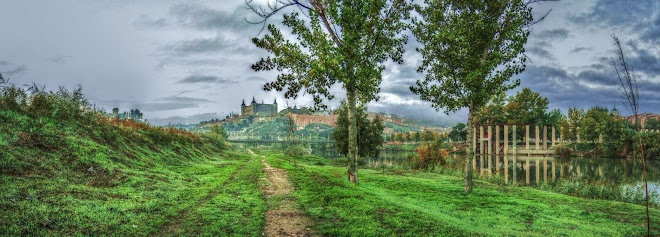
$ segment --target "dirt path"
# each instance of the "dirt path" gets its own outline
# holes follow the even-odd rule
[[[290,195],[293,190],[293,186],[290,181],[285,170],[271,167],[266,161],[262,160],[266,177],[266,184],[262,185],[262,191],[265,195],[269,208],[265,215],[267,224],[265,230],[265,236],[311,236],[310,229],[306,227],[311,223],[308,218],[297,207],[297,201]]]

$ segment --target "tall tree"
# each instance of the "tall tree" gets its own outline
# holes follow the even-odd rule
[[[505,109],[509,117],[509,123],[522,125],[523,124],[532,124],[545,125],[545,117],[549,102],[547,98],[542,96],[538,92],[534,92],[528,88],[524,88],[517,93],[513,99],[506,105]]]
[[[448,135],[454,142],[459,141],[463,141],[466,139],[467,135],[467,128],[465,123],[458,123],[452,128]]]
[[[361,105],[356,108],[357,117],[358,137],[358,152],[360,157],[366,157],[377,158],[380,153],[380,149],[383,143],[383,138],[382,134],[384,127],[382,120],[378,115],[371,122],[367,117],[366,106]],[[348,140],[348,116],[346,103],[342,100],[340,107],[336,110],[337,118],[336,125],[331,136],[333,140],[335,140],[338,152],[343,155],[348,155],[349,151]]]
[[[577,150],[577,143],[579,135],[579,127],[581,123],[582,118],[584,114],[584,110],[582,109],[578,109],[574,107],[575,108],[569,108],[568,113],[568,121],[570,125],[571,138],[576,140],[571,140],[575,145]]]
[[[424,0],[425,5],[415,7],[421,18],[414,21],[413,33],[422,45],[418,50],[423,58],[422,64],[417,71],[426,73],[425,79],[417,81],[417,85],[410,88],[412,92],[419,95],[422,100],[430,101],[436,110],[442,109],[447,113],[464,108],[468,108],[467,141],[472,139],[475,115],[488,101],[491,96],[513,88],[519,85],[519,80],[511,81],[511,77],[523,71],[525,67],[524,47],[529,33],[528,26],[539,21],[534,21],[530,4],[544,0],[492,0],[488,1],[474,0]],[[467,158],[465,162],[464,191],[472,192],[472,144],[467,142]]]
[[[508,115],[505,110],[505,106],[510,99],[506,95],[503,91],[502,93],[496,95],[492,97],[489,103],[485,106],[475,115],[477,119],[475,119],[477,123],[486,124],[500,124],[507,123]]]
[[[296,98],[301,92],[314,96],[315,108],[325,108],[324,100],[334,98],[330,91],[330,87],[336,84],[341,84],[346,93],[347,100],[349,157],[348,162],[348,179],[354,183],[358,183],[358,148],[356,116],[356,107],[357,101],[364,103],[377,99],[385,61],[389,59],[402,64],[403,47],[408,38],[402,33],[408,27],[404,21],[409,15],[409,5],[403,0],[277,0],[267,6],[261,6],[251,0],[247,0],[246,5],[263,19],[264,24],[267,19],[288,7],[295,12],[284,15],[283,25],[291,29],[295,39],[286,38],[276,26],[271,24],[267,26],[268,33],[261,38],[252,39],[255,45],[273,54],[252,65],[254,71],[275,70],[280,71],[276,81],[268,83],[264,86],[264,90],[286,90],[285,97]],[[309,22],[301,18],[300,11],[308,17]]]

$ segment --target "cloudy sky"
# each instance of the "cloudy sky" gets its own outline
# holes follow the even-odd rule
[[[175,122],[192,123],[211,118],[221,118],[232,112],[239,112],[242,99],[249,103],[254,95],[259,102],[272,103],[276,98],[281,110],[286,105],[311,106],[311,98],[303,97],[296,100],[285,100],[283,93],[261,90],[264,83],[275,79],[276,72],[253,72],[249,66],[267,54],[253,45],[249,39],[259,36],[261,26],[246,23],[245,19],[254,19],[254,15],[245,8],[244,1],[108,0],[20,0],[0,0],[0,72],[13,83],[20,85],[34,82],[55,90],[59,85],[72,89],[80,84],[90,101],[107,110],[117,106],[122,110],[138,108],[144,112],[146,118],[156,124]],[[512,94],[526,86],[549,98],[551,109],[558,108],[565,112],[568,107],[590,107],[595,105],[622,108],[617,79],[610,60],[615,54],[611,34],[616,33],[624,44],[625,52],[638,73],[642,112],[660,113],[660,0],[621,1],[617,0],[590,0],[580,1],[565,0],[534,6],[535,15],[539,16],[552,9],[546,20],[534,26],[526,48],[530,61],[525,72],[517,77],[522,80],[521,86],[508,94]],[[414,50],[417,44],[412,37],[402,65],[388,63],[381,89],[380,100],[369,104],[370,110],[451,122],[466,120],[466,111],[446,115],[436,111],[413,95],[407,88],[424,75],[416,73],[420,57]],[[329,103],[333,107],[344,97],[337,86],[338,97]],[[269,23],[280,25],[277,20]]]

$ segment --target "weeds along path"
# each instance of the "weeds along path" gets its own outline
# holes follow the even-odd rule
[[[193,218],[194,209],[204,206],[210,200],[217,196],[222,192],[224,187],[228,184],[233,182],[240,172],[247,166],[251,159],[248,159],[245,163],[238,167],[228,180],[217,186],[206,195],[198,200],[196,203],[189,208],[182,210],[176,218],[166,223],[162,226],[160,236],[178,235],[182,228],[183,223],[188,219]]]
[[[266,236],[311,236],[310,229],[306,227],[311,223],[308,217],[301,212],[298,208],[297,200],[290,194],[293,190],[293,186],[289,179],[285,170],[272,167],[264,160],[262,160],[267,182],[262,185],[262,191],[265,195],[267,204],[269,208],[265,215],[266,222],[265,233]]]

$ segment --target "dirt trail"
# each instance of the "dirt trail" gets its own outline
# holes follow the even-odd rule
[[[266,161],[262,160],[266,177],[267,184],[262,185],[262,192],[266,195],[268,206],[271,208],[266,212],[265,216],[267,224],[265,230],[265,236],[311,236],[310,229],[306,227],[311,223],[308,218],[297,207],[297,201],[290,195],[293,190],[293,186],[290,181],[285,170],[271,167]]]

